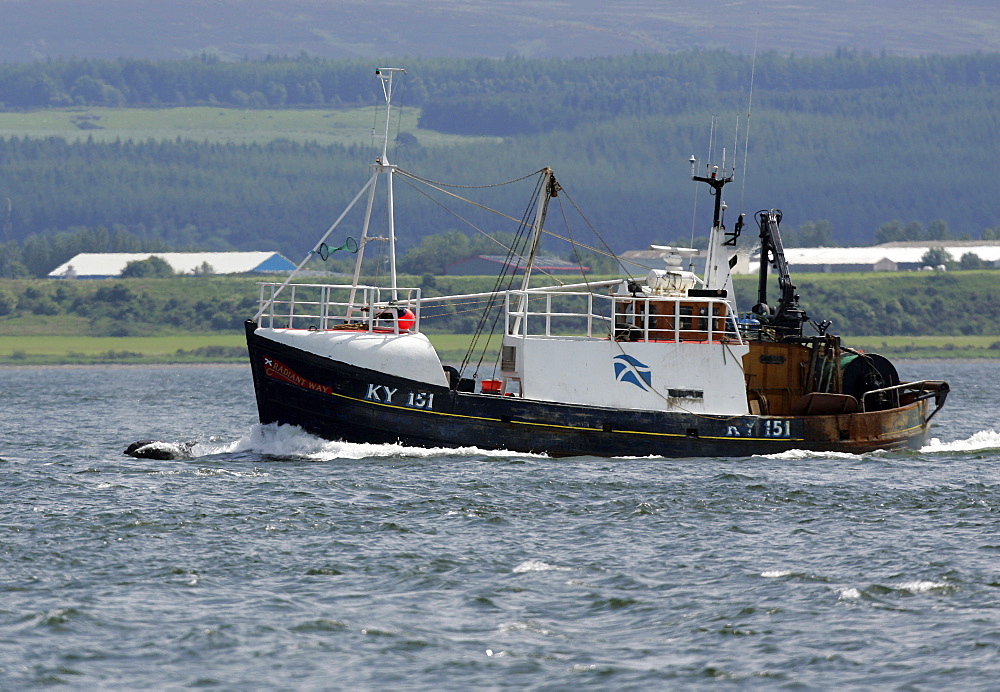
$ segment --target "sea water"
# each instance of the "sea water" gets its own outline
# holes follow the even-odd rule
[[[954,391],[933,422],[933,440],[921,451],[856,455],[799,452],[742,458],[551,459],[541,455],[328,443],[290,427],[259,426],[247,367],[33,368],[0,370],[0,688],[155,689],[193,687],[228,689],[683,689],[710,687],[996,689],[1000,667],[1000,362],[899,362],[903,379],[949,379]],[[188,458],[164,462],[123,456],[126,445],[143,438],[193,444]]]

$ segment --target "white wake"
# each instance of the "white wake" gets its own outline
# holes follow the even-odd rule
[[[961,452],[995,450],[1000,450],[1000,433],[992,429],[976,432],[968,439],[949,442],[942,442],[936,438],[931,438],[930,442],[919,451],[926,453],[947,452]]]
[[[329,441],[310,434],[297,426],[272,424],[264,425],[257,424],[246,434],[237,440],[229,442],[213,441],[194,444],[189,453],[193,457],[249,452],[278,457],[291,457],[318,461],[349,460],[369,458],[422,458],[446,456],[457,457],[483,456],[497,458],[545,457],[537,455],[499,450],[484,450],[474,447],[446,448],[430,448],[410,447],[399,444],[372,444]]]

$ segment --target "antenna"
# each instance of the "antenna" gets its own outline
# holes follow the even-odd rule
[[[395,87],[394,82],[397,75],[401,76],[406,73],[404,68],[377,68],[374,73],[381,81],[386,103],[386,117],[383,141],[381,161],[383,165],[388,165],[387,151],[389,136],[390,120],[393,92]]]
[[[754,49],[753,54],[752,61],[750,85],[748,98],[747,119],[747,125],[745,139],[745,146],[743,168],[741,183],[740,218],[743,218],[743,213],[745,193],[745,184],[747,176],[746,172],[747,168],[749,136],[750,136],[750,122],[752,106],[752,99],[755,76],[755,66],[757,51],[757,44],[760,24],[758,14],[758,22],[755,31]]]

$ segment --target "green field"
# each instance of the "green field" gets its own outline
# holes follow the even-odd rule
[[[847,345],[869,352],[875,352],[896,358],[1000,358],[1000,336],[973,335],[973,336],[863,336],[846,339]]]
[[[0,137],[60,137],[70,140],[85,140],[92,137],[95,141],[112,142],[119,139],[171,141],[177,138],[220,143],[265,143],[279,139],[342,145],[367,145],[372,143],[375,111],[371,108],[290,110],[239,109],[207,107],[144,108],[68,108],[21,112],[0,112]],[[493,141],[499,138],[449,135],[417,128],[419,109],[403,109],[403,130],[414,135],[422,145],[447,145]],[[382,133],[380,129],[375,139],[379,142]]]
[[[182,334],[167,336],[129,337],[102,337],[45,335],[0,336],[0,365],[42,365],[120,363],[193,363],[216,362],[246,362],[245,337],[239,333],[211,333],[207,334]]]
[[[125,364],[184,363],[244,363],[246,358],[245,343],[242,333],[181,334],[166,336],[124,337],[96,337],[61,335],[37,335],[0,336],[0,365],[10,366],[27,365],[92,364],[120,363]],[[852,338],[845,341],[848,346],[896,358],[1000,358],[1000,337],[994,336],[873,336]],[[465,355],[471,335],[430,334],[429,336],[444,363],[459,363]],[[483,362],[485,367],[491,366],[497,358],[498,338],[493,338]]]
[[[25,365],[100,364],[114,363],[129,364],[178,363],[246,363],[245,336],[241,333],[180,334],[167,336],[124,337],[97,337],[62,335],[0,335],[0,365],[12,366]],[[459,363],[464,357],[471,337],[467,335],[437,335],[428,335],[445,363]],[[492,364],[496,359],[499,350],[497,337],[488,352],[483,364]]]

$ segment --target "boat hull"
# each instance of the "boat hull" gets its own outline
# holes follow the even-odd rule
[[[476,447],[563,456],[653,456],[676,457],[733,456],[778,453],[794,449],[856,453],[921,447],[928,433],[929,400],[885,411],[834,415],[786,416],[741,415],[729,416],[619,409],[556,403],[489,394],[467,393],[346,364],[271,340],[255,333],[256,323],[247,322],[247,341],[261,423],[293,424],[326,439],[362,443],[394,443],[423,447]]]

